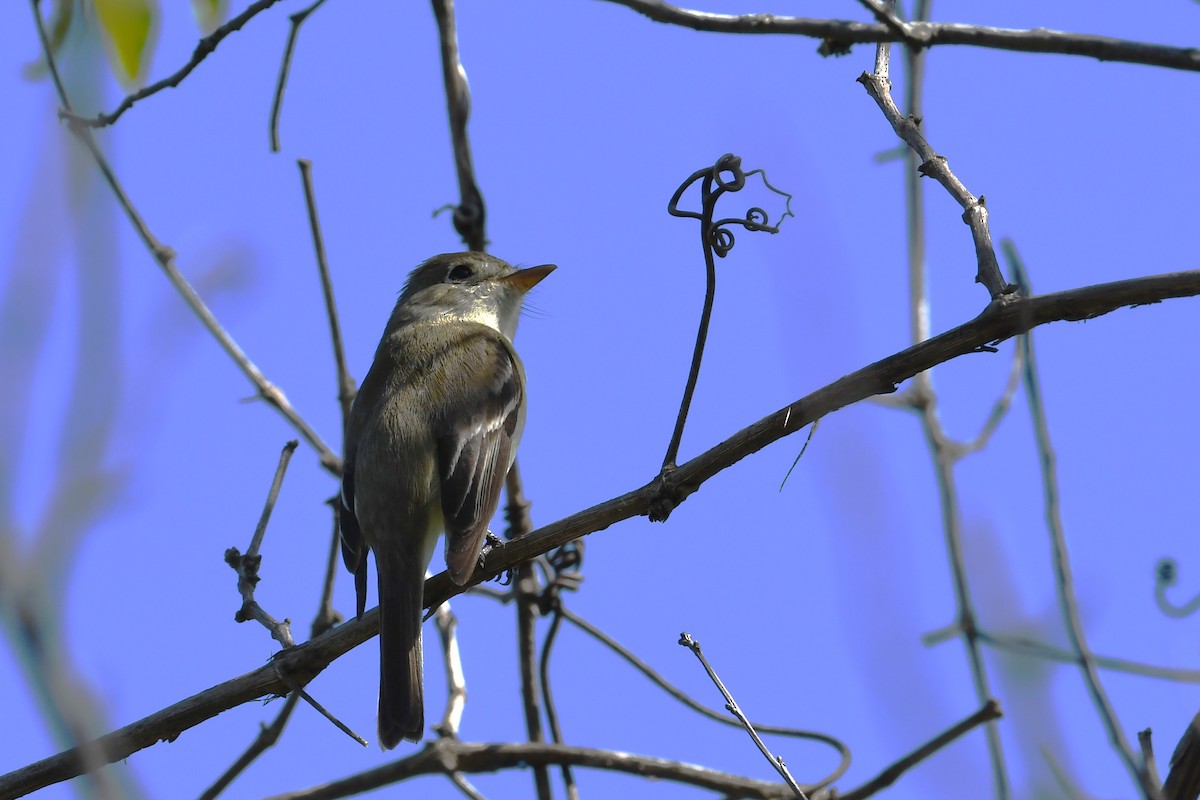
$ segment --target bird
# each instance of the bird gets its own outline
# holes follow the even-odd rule
[[[454,583],[465,586],[476,567],[524,428],[526,411],[526,373],[512,343],[525,294],[557,267],[551,264],[520,269],[483,252],[436,254],[412,270],[387,323],[370,368],[353,400],[345,431],[340,523],[343,562],[355,578],[358,617],[365,612],[368,550],[375,556],[380,614],[380,675],[377,736],[383,749],[392,749],[403,740],[420,742],[424,729],[422,622],[424,577],[441,533],[445,532],[445,563]]]

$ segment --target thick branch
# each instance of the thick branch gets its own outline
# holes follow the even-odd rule
[[[708,479],[754,452],[834,411],[877,394],[894,391],[897,384],[937,365],[1053,321],[1092,319],[1122,307],[1149,304],[1172,298],[1200,295],[1200,269],[1115,282],[1034,297],[994,302],[974,320],[860,369],[750,425],[699,456],[683,464],[671,475],[674,491],[689,495]],[[173,740],[182,732],[240,704],[272,694],[286,694],[288,687],[276,672],[276,663],[303,685],[336,658],[378,633],[377,608],[324,636],[281,653],[273,663],[209,689],[103,737],[96,742],[111,763],[162,740]],[[646,514],[662,487],[658,478],[642,487],[572,515],[494,549],[486,559],[486,569],[476,571],[477,578],[497,574],[535,556],[630,517]],[[83,764],[78,749],[72,749],[0,777],[0,797],[18,796],[79,775]],[[466,588],[453,586],[446,572],[426,581],[425,605],[438,605]]]
[[[842,53],[852,44],[904,41],[914,46],[963,45],[1005,50],[1091,57],[1098,60],[1141,64],[1190,71],[1200,71],[1200,48],[1185,48],[1086,34],[1039,29],[1012,29],[951,23],[917,22],[904,24],[907,35],[889,25],[842,20],[818,19],[761,14],[730,15],[704,12],[681,8],[659,0],[607,0],[632,9],[655,21],[711,32],[753,34],[790,34],[822,39],[821,53]]]

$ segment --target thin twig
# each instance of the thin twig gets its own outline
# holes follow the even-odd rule
[[[470,143],[467,132],[471,101],[466,72],[460,60],[454,6],[454,0],[431,0],[438,27],[445,93],[461,201],[454,207],[453,218],[454,227],[470,251],[484,251],[487,245],[485,205],[474,174]]]
[[[309,220],[328,318],[337,372],[338,398],[342,413],[343,430],[348,423],[351,405],[357,390],[357,384],[348,371],[330,272],[328,264],[316,206],[315,193],[313,186],[311,162],[306,159],[298,159],[297,163],[301,174]]]
[[[1085,34],[1039,29],[1022,30],[952,23],[908,22],[906,37],[886,25],[842,20],[793,17],[761,13],[738,15],[712,13],[685,9],[661,0],[607,0],[631,9],[655,21],[702,31],[744,34],[786,34],[803,36],[823,41],[819,51],[823,55],[844,54],[851,45],[908,40],[924,48],[945,45],[963,45],[1014,51],[1091,57],[1103,61],[1132,63],[1190,71],[1200,71],[1200,48],[1178,47]]]
[[[264,752],[276,743],[301,698],[297,693],[291,693],[273,723],[268,726],[262,726],[258,735],[246,750],[215,782],[200,795],[200,800],[214,800],[251,764]]]
[[[376,768],[305,790],[278,795],[268,800],[333,800],[390,785],[415,776],[448,774],[448,770],[465,773],[485,773],[537,765],[545,767],[564,764],[633,775],[652,780],[664,780],[705,789],[732,797],[777,800],[795,797],[790,788],[783,784],[755,780],[685,763],[615,751],[540,743],[475,744],[458,742],[451,739],[436,739],[412,755]]]
[[[1024,637],[990,633],[983,629],[978,629],[977,634],[979,640],[989,646],[1022,655],[1042,658],[1062,663],[1077,664],[1077,657],[1072,651]],[[1200,683],[1200,669],[1184,669],[1163,667],[1120,658],[1095,655],[1096,665],[1102,669],[1145,677],[1184,683]]]
[[[752,724],[741,710],[736,701],[703,654],[700,643],[684,631],[677,642],[682,646],[687,647],[698,659],[726,701],[726,709],[737,718],[762,754],[780,774],[788,785],[801,800],[808,800],[807,796],[790,773],[782,757],[773,755],[762,740]]]
[[[220,324],[195,290],[175,266],[175,253],[156,238],[131,202],[99,148],[90,130],[76,119],[70,118],[67,126],[88,149],[120,205],[142,240],[170,281],[205,327],[246,376],[257,388],[259,396],[276,408],[317,452],[323,467],[335,474],[341,474],[341,461],[291,405],[283,391],[271,383]],[[68,110],[72,107],[60,82],[56,82],[62,106]],[[40,27],[40,16],[37,12],[36,0],[32,1]]]
[[[920,131],[920,117],[913,113],[903,115],[891,97],[890,84],[886,75],[864,72],[858,79],[876,102],[896,133],[920,157],[921,162],[917,169],[921,175],[932,177],[945,187],[947,191],[964,209],[963,219],[970,227],[975,246],[977,263],[976,281],[984,285],[994,299],[1013,291],[1002,277],[992,243],[985,200],[972,194],[950,169],[945,158],[937,154]]]
[[[1152,732],[1150,727],[1139,731],[1137,735],[1142,761],[1145,766],[1146,772],[1151,782],[1156,786],[1162,786],[1153,747]]]
[[[281,680],[292,692],[297,695],[340,730],[363,747],[368,747],[368,742],[331,713],[327,709],[304,690],[303,685],[287,672],[280,662],[276,661],[274,665]]]
[[[281,488],[284,477],[292,456],[299,444],[297,440],[289,440],[281,450],[279,461],[265,502],[250,545],[245,557],[254,557],[259,555],[262,541]]]
[[[550,681],[549,672],[550,657],[563,619],[561,602],[556,602],[550,625],[543,643],[539,667],[539,673],[544,705],[552,742],[556,744],[564,743]],[[578,788],[571,765],[565,763],[560,767],[568,800],[578,800],[579,795]]]
[[[877,394],[894,391],[896,385],[934,366],[1053,321],[1091,319],[1126,306],[1151,304],[1170,298],[1200,295],[1199,270],[1130,279],[1033,297],[1017,297],[993,303],[975,319],[855,371],[728,436],[717,445],[678,467],[671,477],[675,490],[689,496],[708,480],[749,455],[839,409]],[[287,687],[268,665],[203,691],[93,741],[109,764],[162,740],[173,740],[182,732],[224,711],[268,694],[284,694]],[[491,550],[473,583],[623,520],[646,514],[659,494],[658,477],[643,486],[559,520]],[[283,652],[275,659],[286,664],[291,675],[316,675],[338,657],[378,633],[378,612],[376,608],[316,639]],[[0,776],[0,795],[27,793],[79,775],[85,764],[77,747]],[[444,571],[425,583],[424,607],[433,607],[469,589],[455,585]]]
[[[210,800],[216,797],[259,756],[278,741],[298,702],[302,697],[300,692],[292,691],[288,695],[283,707],[272,724],[262,728],[259,735],[233,765],[201,796],[201,800]],[[334,522],[332,544],[326,567],[326,573],[317,614],[313,622],[311,635],[314,639],[341,621],[341,616],[332,607],[331,596],[338,552],[339,536],[337,513],[340,504],[335,497],[333,502],[329,503],[333,509]]]
[[[893,784],[902,774],[931,755],[978,726],[1001,718],[1002,714],[998,703],[994,700],[989,700],[982,708],[969,717],[961,721],[893,764],[865,784],[838,796],[840,800],[862,800]]]
[[[1060,761],[1050,749],[1044,745],[1039,747],[1039,753],[1045,761],[1051,772],[1064,800],[1088,800],[1088,798],[1063,766]]]
[[[258,573],[262,559],[259,551],[289,463],[292,455],[299,444],[297,440],[290,440],[283,448],[265,504],[248,549],[244,555],[235,547],[227,548],[224,557],[225,561],[238,575],[238,590],[243,602],[234,619],[240,623],[253,619],[263,625],[283,647],[289,648],[295,645],[290,629],[290,620],[278,621],[265,611],[255,600],[255,589],[259,580]]]
[[[537,744],[545,741],[542,725],[540,701],[541,690],[539,684],[536,629],[538,586],[536,576],[529,562],[518,566],[514,583],[518,623],[517,642],[523,710],[527,741]],[[551,800],[552,795],[548,768],[544,765],[537,765],[532,769],[539,800]]]
[[[1161,796],[1160,787],[1150,779],[1145,767],[1136,756],[1117,718],[1116,712],[1100,680],[1095,657],[1088,646],[1079,611],[1060,510],[1056,457],[1051,441],[1040,385],[1040,379],[1031,336],[1024,336],[1020,342],[1024,352],[1024,385],[1034,428],[1042,479],[1047,530],[1050,539],[1058,598],[1065,628],[1086,686],[1113,746],[1145,798],[1156,800]],[[1011,242],[1005,242],[1005,253],[1018,284],[1029,291],[1023,263]]]
[[[316,0],[311,5],[290,15],[290,28],[283,56],[281,60],[280,69],[273,99],[269,122],[270,152],[279,152],[280,146],[278,125],[282,104],[299,30],[304,21],[323,4],[326,0]]]
[[[671,696],[688,707],[712,720],[728,726],[740,727],[740,721],[707,707],[666,680],[631,651],[584,619],[563,606],[559,611],[561,616],[611,650]],[[789,727],[776,726],[753,723],[756,730],[766,734],[811,740],[830,746],[837,752],[840,760],[839,765],[828,775],[809,785],[814,792],[835,782],[848,770],[851,762],[851,753],[845,743],[825,733]]]
[[[448,603],[438,607],[434,617],[440,640],[447,688],[447,698],[445,711],[441,720],[434,728],[442,736],[457,737],[460,730],[467,696],[466,680],[457,635],[457,620]]]
[[[484,796],[469,782],[461,772],[450,772],[446,775],[452,783],[470,800],[485,800]]]
[[[858,0],[858,2],[866,8],[875,16],[876,20],[885,26],[899,37],[896,41],[907,42],[912,45],[919,46],[916,42],[911,41],[907,26],[904,21],[898,18],[894,12],[894,2],[880,2],[880,0]],[[881,73],[877,65],[876,74]],[[882,73],[886,75],[886,70]]]
[[[44,26],[40,11],[40,0],[31,0],[31,6],[35,20],[35,25],[45,60],[51,75],[58,97],[63,109],[70,113],[71,105],[55,61],[52,48]]]
[[[997,429],[1008,413],[1016,393],[1020,386],[1023,361],[1022,337],[1017,337],[1017,341],[1010,364],[1010,370],[1004,389],[995,402],[981,429],[974,439],[967,442],[951,444],[952,454],[957,460],[984,449]]]
[[[341,473],[341,459],[327,446],[290,404],[283,392],[271,383],[249,359],[211,312],[174,264],[175,252],[157,240],[131,202],[99,148],[89,127],[69,113],[72,107],[58,74],[41,19],[37,0],[30,0],[44,53],[51,70],[62,108],[68,112],[68,128],[86,146],[122,208],[142,240],[184,300],[226,352],[258,390],[260,396],[278,409],[318,453],[323,466],[335,474]],[[241,19],[233,30],[241,27],[249,10],[214,32],[213,36]],[[250,8],[265,4],[264,8],[279,0],[261,0]]]
[[[249,20],[276,4],[280,0],[257,0],[244,11],[205,37],[199,40],[190,59],[184,66],[168,77],[147,86],[123,99],[112,113],[101,113],[93,118],[78,117],[71,113],[70,106],[64,102],[62,115],[77,125],[92,128],[104,127],[113,124],[130,108],[138,101],[157,93],[163,89],[176,87],[211,53],[215,50],[220,42],[230,34],[242,28]]]
[[[510,596],[516,600],[518,660],[523,714],[528,742],[544,742],[539,701],[540,690],[537,669],[538,658],[536,638],[536,620],[539,613],[538,604],[539,588],[536,575],[530,561],[516,565],[513,571],[513,588]],[[525,536],[532,530],[531,505],[523,492],[518,464],[515,460],[506,478],[506,496],[505,517],[507,524],[505,535],[510,541]],[[552,797],[548,767],[536,764],[532,769],[539,800],[548,800]]]
[[[326,502],[332,510],[333,525],[330,545],[326,565],[318,611],[313,621],[310,631],[310,638],[316,638],[342,622],[344,618],[333,606],[332,599],[340,552],[340,523],[339,518],[341,505],[339,497],[335,496]]]

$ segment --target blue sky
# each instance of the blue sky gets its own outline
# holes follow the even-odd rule
[[[656,474],[678,409],[704,286],[695,223],[666,215],[667,199],[687,175],[731,151],[795,196],[780,235],[743,234],[720,270],[712,334],[680,455],[685,460],[799,397],[908,344],[902,162],[875,161],[898,140],[855,78],[873,65],[873,46],[823,60],[807,38],[705,34],[654,23],[612,3],[466,3],[458,4],[461,51],[473,90],[472,145],[494,253],[515,263],[560,265],[536,291],[517,340],[529,375],[530,409],[520,463],[539,526],[643,484]],[[20,317],[6,319],[4,516],[27,558],[39,528],[76,532],[49,549],[62,561],[60,636],[113,728],[262,664],[277,648],[263,629],[231,620],[240,601],[223,550],[248,545],[282,445],[295,434],[252,388],[188,312],[59,123],[50,83],[20,77],[38,53],[28,7],[0,7],[0,89],[5,180],[0,186],[0,292],[24,279]],[[717,708],[722,703],[677,634],[693,633],[751,719],[824,731],[847,741],[856,759],[839,786],[847,790],[978,707],[960,642],[924,647],[921,636],[952,622],[954,609],[932,466],[916,416],[865,402],[826,418],[784,489],[778,488],[803,439],[780,441],[710,480],[661,526],[634,518],[587,538],[584,586],[568,603],[679,685]],[[448,217],[431,212],[457,199],[433,17],[426,6],[329,2],[303,27],[282,116],[282,153],[269,153],[266,121],[293,3],[280,3],[223,43],[182,85],[137,104],[101,141],[135,205],[239,343],[329,443],[339,446],[334,366],[295,159],[310,158],[352,375],[361,379],[406,272],[430,254],[461,249]],[[945,47],[928,56],[926,135],[972,192],[987,195],[993,235],[1015,240],[1039,293],[1195,267],[1195,74],[1086,59]],[[1153,605],[1153,568],[1163,555],[1180,559],[1182,601],[1197,576],[1195,299],[1038,328],[1035,334],[1083,620],[1096,653],[1194,669],[1198,619],[1168,620]],[[1021,395],[988,448],[957,468],[970,584],[985,628],[1062,644],[1029,412]],[[772,772],[743,734],[699,722],[594,643],[568,629],[560,637],[552,676],[568,742],[676,759],[769,779]],[[1089,797],[1134,796],[1075,670],[989,651],[986,662],[1007,716],[1001,727],[1017,797],[1055,797],[1046,750]],[[259,602],[304,634],[316,609],[335,483],[303,444],[293,460],[266,539]],[[463,739],[500,742],[522,737],[512,610],[480,597],[455,599],[470,694]],[[274,716],[279,703],[239,707],[112,768],[150,797],[196,796]],[[1197,6],[1164,1],[1134,14],[1116,4],[948,3],[933,4],[936,20],[1061,29],[1188,45]],[[395,757],[354,743],[302,706],[282,740],[229,789],[228,798],[259,797],[341,777]],[[986,304],[962,212],[938,185],[926,183],[930,301],[935,333],[970,319]],[[1200,704],[1198,687],[1102,672],[1127,735],[1151,726],[1163,760]],[[1006,381],[1013,343],[935,371],[941,414],[952,436],[972,438]],[[0,648],[1,772],[59,751],[9,643]],[[308,689],[347,724],[374,740],[377,652],[373,641],[332,664]],[[889,791],[896,798],[990,792],[986,747],[978,731],[922,764]],[[97,49],[80,38],[64,66],[77,109],[111,109],[122,95]],[[167,7],[151,80],[187,60],[198,34],[186,9]],[[583,772],[584,793],[694,798],[689,789]],[[818,745],[770,740],[802,782],[823,775],[836,761]],[[529,796],[528,774],[478,777],[485,796]],[[807,3],[802,13],[867,19],[859,4]],[[64,474],[82,467],[98,488],[55,495]],[[444,696],[441,669],[427,659],[429,717]],[[794,6],[728,3],[705,11],[798,13]],[[444,778],[419,781],[423,797],[460,797]],[[353,585],[341,574],[335,603],[351,614]],[[76,796],[63,784],[40,797]]]

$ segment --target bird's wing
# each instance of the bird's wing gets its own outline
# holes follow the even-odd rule
[[[343,563],[355,579],[357,617],[363,615],[366,605],[367,581],[367,554],[369,549],[361,531],[356,513],[354,488],[355,484],[355,470],[358,441],[375,409],[366,407],[360,398],[380,397],[381,391],[371,391],[371,386],[384,380],[384,369],[377,369],[373,366],[365,378],[352,406],[344,437],[344,452],[339,525]]]
[[[446,537],[446,563],[452,579],[462,586],[471,576],[514,455],[521,428],[524,397],[523,376],[514,352],[502,335],[486,327],[473,325],[455,344],[457,374],[444,373],[443,379],[452,384],[461,381],[460,390],[450,393],[460,401],[452,408],[447,408],[437,427],[437,440],[440,494]]]

